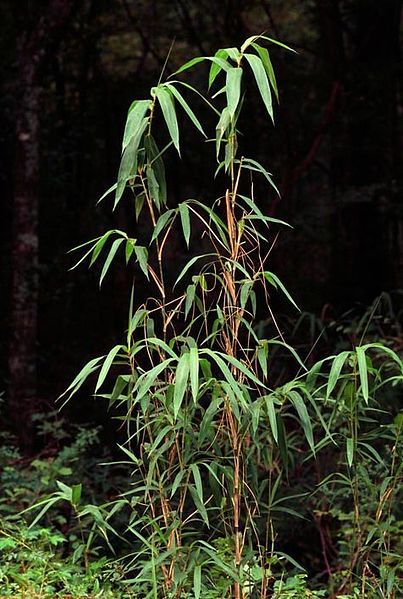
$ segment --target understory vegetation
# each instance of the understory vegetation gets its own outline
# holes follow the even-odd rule
[[[401,294],[383,294],[367,309],[358,308],[336,319],[301,312],[279,275],[271,270],[270,257],[280,233],[292,235],[288,224],[265,213],[267,194],[278,194],[274,176],[262,164],[242,153],[242,111],[252,93],[257,95],[272,122],[279,93],[268,46],[287,46],[264,36],[252,36],[239,48],[220,49],[214,56],[194,58],[150,90],[149,99],[135,100],[129,108],[117,181],[100,200],[116,206],[126,201],[130,217],[127,231],[114,229],[77,247],[79,264],[100,265],[100,285],[111,268],[129,268],[134,282],[128,298],[127,326],[120,341],[84,366],[59,400],[62,405],[92,391],[96,402],[105,402],[120,434],[117,448],[107,446],[100,428],[68,423],[62,411],[35,415],[35,427],[43,440],[41,452],[32,459],[20,455],[11,437],[4,433],[0,450],[0,475],[3,492],[0,504],[0,595],[7,597],[102,597],[226,599],[337,597],[397,598],[403,595],[402,569],[403,515],[401,505],[402,365]],[[167,187],[165,166],[196,148],[186,148],[181,129],[193,125],[211,148],[212,180],[203,198],[186,198],[174,206]],[[167,249],[172,242],[178,249],[176,278],[166,269]],[[289,305],[288,317],[272,308],[281,295]],[[137,289],[147,284],[149,299],[139,304]],[[209,111],[204,123],[199,121],[197,109]],[[203,93],[205,75],[210,93],[208,99]]]

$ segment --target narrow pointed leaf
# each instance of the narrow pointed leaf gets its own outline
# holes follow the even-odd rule
[[[119,238],[114,241],[111,247],[101,272],[100,280],[99,285],[101,286],[103,280],[112,262],[115,255],[121,244],[125,241],[124,238]]]
[[[360,379],[361,385],[361,389],[365,402],[368,403],[369,399],[368,373],[365,351],[364,347],[356,347],[356,352]]]
[[[336,386],[340,376],[341,372],[346,360],[351,353],[347,351],[343,351],[334,358],[329,375],[326,393],[326,397],[328,400],[333,390]]]
[[[148,252],[146,248],[142,246],[139,246],[135,245],[134,248],[135,254],[140,267],[143,272],[147,278],[148,279],[149,278],[148,269],[147,271],[148,257]]]
[[[233,67],[228,70],[226,76],[226,87],[227,105],[229,113],[232,119],[233,119],[239,103],[241,89],[242,69],[238,67]]]
[[[278,443],[278,434],[277,421],[275,409],[273,399],[269,396],[265,396],[264,399],[266,404],[267,412],[269,419],[270,426],[273,437],[276,443]]]
[[[122,146],[122,152],[126,148],[133,136],[137,134],[138,130],[141,128],[144,117],[147,111],[151,107],[152,101],[150,100],[141,100],[135,102],[129,110],[126,122],[123,139]]]
[[[258,56],[251,54],[246,54],[244,55],[250,66],[253,72],[258,88],[264,104],[268,113],[274,123],[274,117],[273,112],[271,91],[267,75],[265,69],[261,60]]]
[[[197,399],[199,388],[199,361],[198,350],[196,347],[192,347],[189,352],[190,374],[190,378],[192,397],[195,404]]]
[[[111,349],[106,357],[99,374],[95,389],[96,393],[102,385],[112,365],[115,358],[118,353],[123,347],[122,345],[117,345]]]
[[[265,69],[269,79],[271,85],[278,101],[279,101],[279,96],[277,83],[274,70],[271,61],[269,53],[267,49],[257,44],[252,43],[252,45],[256,51],[257,51]]]
[[[197,599],[201,599],[201,565],[196,565],[194,569],[193,576],[193,586],[194,598]]]
[[[176,210],[172,209],[170,209],[163,213],[162,213],[158,220],[154,229],[153,234],[151,238],[151,243],[158,237],[161,232],[172,218],[176,215]]]
[[[189,362],[189,353],[184,353],[179,360],[176,370],[174,393],[173,406],[175,420],[177,417],[180,409],[187,389],[189,374],[190,365]]]
[[[180,93],[173,84],[168,84],[167,86],[175,98],[185,111],[196,128],[202,133],[204,137],[207,137],[200,122],[197,118],[193,111]]]
[[[354,440],[351,438],[347,438],[346,443],[346,450],[348,466],[351,468],[352,465],[354,460]]]
[[[275,287],[277,288],[277,286],[278,286],[290,302],[295,306],[298,311],[300,311],[299,307],[297,305],[279,278],[273,273],[266,271],[263,274],[267,281]]]
[[[188,207],[186,203],[182,203],[180,204],[179,205],[179,211],[182,225],[183,235],[184,235],[187,246],[189,249],[190,233],[190,222],[189,211]]]
[[[203,503],[203,487],[199,469],[197,465],[198,464],[191,464],[190,468],[192,472],[194,480],[197,493],[199,497],[200,502]]]
[[[312,426],[310,418],[307,409],[303,400],[301,396],[295,391],[290,391],[288,394],[289,399],[294,406],[297,412],[307,440],[310,447],[313,453],[315,453],[315,447],[314,443]]]
[[[155,94],[158,100],[161,107],[162,111],[169,133],[173,143],[179,154],[180,154],[179,137],[179,132],[177,119],[176,115],[174,102],[172,96],[166,87],[159,87],[155,88]]]
[[[136,175],[137,165],[137,152],[144,132],[148,124],[148,118],[144,118],[141,122],[135,134],[131,138],[123,153],[119,169],[115,197],[114,208],[116,207],[122,196],[128,180]]]

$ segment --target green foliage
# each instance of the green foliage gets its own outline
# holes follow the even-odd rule
[[[394,388],[402,380],[403,366],[395,346],[365,338],[309,365],[285,339],[271,308],[271,293],[280,292],[298,309],[282,280],[266,265],[281,222],[264,214],[254,193],[254,177],[263,175],[272,193],[278,193],[270,172],[258,162],[241,154],[238,122],[251,85],[273,120],[272,91],[278,99],[278,90],[269,52],[262,44],[274,41],[264,36],[252,36],[239,48],[221,48],[214,56],[194,58],[174,73],[175,77],[207,61],[209,90],[221,78],[223,85],[206,103],[218,119],[213,140],[221,193],[213,203],[187,197],[173,207],[165,177],[164,156],[174,148],[179,155],[187,149],[180,145],[181,109],[203,136],[204,131],[185,94],[203,93],[179,80],[160,81],[147,99],[133,102],[128,112],[117,181],[101,199],[115,191],[114,206],[129,197],[135,218],[147,222],[148,240],[142,245],[123,231],[115,229],[74,249],[86,249],[76,266],[88,258],[90,266],[103,259],[100,284],[123,250],[126,264],[134,257],[136,266],[124,340],[84,366],[63,395],[67,402],[96,373],[94,397],[104,399],[123,424],[127,436],[121,446],[122,464],[130,468],[129,482],[118,497],[99,506],[83,495],[86,486],[76,471],[74,480],[58,481],[49,495],[29,502],[25,514],[37,509],[31,527],[61,503],[68,505],[78,539],[72,553],[72,564],[82,563],[88,575],[92,564],[100,564],[93,541],[101,539],[105,551],[124,541],[128,547],[116,558],[126,584],[137,597],[186,597],[250,599],[254,597],[326,597],[320,580],[307,582],[307,571],[313,569],[287,538],[291,529],[308,524],[317,536],[316,558],[326,573],[328,588],[336,595],[359,592],[362,596],[393,597],[401,570],[399,552],[401,516],[396,508],[401,476],[400,448],[402,420],[383,405],[385,388]],[[185,247],[199,251],[178,261],[177,282],[166,281],[165,252],[175,231],[184,236]],[[144,305],[136,305],[136,290],[141,276],[155,292]],[[258,301],[270,316],[264,328],[256,322]]]

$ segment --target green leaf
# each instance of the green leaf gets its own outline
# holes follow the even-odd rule
[[[198,351],[197,347],[190,348],[189,357],[190,378],[192,397],[195,404],[197,399],[199,388],[199,360]]]
[[[186,292],[185,311],[185,319],[186,319],[188,315],[191,308],[192,308],[195,296],[196,289],[196,285],[194,284],[190,284],[187,288]]]
[[[192,59],[183,64],[179,69],[172,74],[172,76],[173,76],[182,72],[192,67],[197,64],[206,60],[206,58],[204,57],[196,57]]]
[[[227,107],[225,107],[222,112],[218,123],[216,127],[216,156],[218,160],[221,143],[227,129],[231,122],[231,116],[229,111]]]
[[[365,352],[365,348],[361,347],[356,347],[356,351],[358,366],[361,385],[361,388],[365,402],[368,404],[369,398],[368,373],[367,366],[367,362]]]
[[[172,498],[175,494],[184,476],[185,472],[184,470],[180,470],[175,477],[174,481],[172,485],[170,496]]]
[[[153,169],[151,165],[147,165],[146,169],[147,183],[149,194],[152,200],[160,211],[160,187]]]
[[[180,93],[172,83],[166,84],[169,89],[175,98],[186,112],[192,122],[198,130],[202,133],[204,137],[207,137],[199,121],[193,111]]]
[[[242,167],[252,171],[260,172],[274,189],[280,198],[280,193],[272,178],[270,173],[257,161],[253,159],[249,158],[243,158]],[[265,217],[274,222],[278,222],[282,224],[287,224],[282,221],[278,221],[274,220],[269,217]]]
[[[82,491],[82,484],[80,483],[72,486],[72,490],[71,501],[74,506],[78,506],[80,502]]]
[[[329,375],[326,393],[326,397],[328,400],[333,390],[336,386],[339,380],[340,374],[346,360],[351,353],[348,351],[343,351],[334,358]]]
[[[159,197],[159,201],[157,205],[165,205],[167,200],[167,187],[166,182],[165,167],[162,155],[172,142],[170,142],[166,148],[160,152],[158,147],[152,135],[145,135],[145,142],[144,140],[145,149],[149,166],[152,167],[154,176],[158,187]]]
[[[189,490],[191,494],[193,500],[198,512],[207,526],[208,528],[209,526],[209,520],[207,511],[204,505],[200,500],[199,496],[196,489],[193,485],[189,485]]]
[[[137,381],[135,386],[134,391],[137,391],[137,399],[139,399],[145,395],[149,390],[153,384],[157,383],[157,378],[161,372],[165,370],[170,363],[175,359],[173,358],[169,358],[159,363],[154,367],[150,370],[141,375]]]
[[[182,228],[186,243],[188,248],[189,248],[190,233],[190,223],[189,210],[187,204],[183,202],[183,203],[179,204],[179,210],[182,226]]]
[[[200,502],[203,503],[203,487],[199,469],[197,465],[198,464],[191,464],[190,468],[192,472],[196,488],[196,489]]]
[[[106,242],[110,236],[111,235],[115,233],[115,230],[110,230],[105,233],[99,240],[95,245],[92,250],[92,254],[90,264],[89,266],[91,267],[97,259],[104,246]]]
[[[274,117],[273,113],[271,92],[269,83],[267,75],[265,69],[261,60],[258,56],[251,54],[245,54],[244,56],[248,62],[253,72],[259,91],[267,111],[274,124]]]
[[[271,339],[267,341],[268,345],[280,345],[284,347],[290,352],[301,367],[303,370],[307,372],[307,368],[306,367],[297,353],[294,349],[293,347],[286,343],[286,342],[275,339]]]
[[[134,248],[137,260],[141,269],[147,278],[148,279],[149,279],[148,268],[147,270],[148,262],[148,253],[147,249],[143,246],[139,246],[135,245]]]
[[[126,242],[125,249],[125,253],[126,265],[127,265],[130,259],[133,252],[136,241],[132,239],[128,239]]]
[[[201,595],[201,566],[197,564],[194,568],[193,577],[193,586],[194,598],[196,599],[200,599]]]
[[[228,109],[231,119],[233,119],[239,102],[241,89],[242,69],[238,67],[233,67],[228,70],[226,76],[226,87],[227,105]]]
[[[174,418],[176,419],[182,404],[184,396],[186,392],[189,375],[190,366],[189,361],[189,353],[187,352],[180,357],[176,370],[174,393],[173,405],[174,413]]]
[[[211,256],[217,256],[217,254],[216,254],[210,253],[212,254],[206,254],[195,256],[191,259],[188,262],[182,270],[177,279],[174,285],[174,287],[176,286],[179,281],[183,278],[186,273],[193,265],[197,261],[203,258]]]
[[[278,432],[276,415],[273,398],[268,395],[263,397],[266,404],[267,412],[269,419],[270,426],[272,433],[274,439],[277,444],[278,442]]]
[[[297,305],[279,278],[273,273],[268,271],[264,271],[263,274],[267,281],[276,288],[279,287],[284,294],[291,303],[295,306],[298,311],[300,311],[299,307]]]
[[[97,202],[97,204],[98,204],[104,200],[111,192],[115,191],[117,187],[117,183],[114,183],[99,199]]]
[[[160,339],[156,337],[148,337],[147,340],[148,345],[161,348],[162,350],[172,357],[178,360],[178,357],[176,353],[172,350],[170,346],[161,339]]]
[[[106,357],[99,374],[95,389],[95,394],[102,385],[112,365],[115,358],[118,353],[123,347],[122,345],[115,345],[109,352]]]
[[[61,394],[60,398],[72,391],[71,397],[83,383],[93,371],[99,368],[99,362],[106,356],[100,356],[89,361],[81,370],[74,379],[67,389]]]
[[[151,243],[158,237],[161,232],[165,227],[170,220],[171,219],[175,217],[177,212],[173,209],[169,209],[161,215],[156,223],[151,239]]]
[[[155,88],[155,94],[158,100],[161,107],[162,111],[170,136],[175,147],[180,155],[179,136],[179,132],[177,119],[176,115],[174,102],[171,94],[166,87],[159,86]]]
[[[115,197],[114,208],[116,207],[122,196],[128,180],[132,178],[136,175],[137,165],[137,152],[144,132],[148,124],[148,118],[144,118],[138,128],[135,134],[131,138],[123,153],[119,169]]]
[[[348,466],[351,468],[354,458],[354,440],[351,438],[347,438],[346,443],[346,449]]]
[[[278,101],[279,101],[279,95],[278,90],[277,83],[274,70],[271,61],[269,53],[267,49],[255,43],[252,43],[253,48],[257,51],[265,69],[269,79],[271,85]]]
[[[248,378],[256,384],[260,386],[265,386],[263,382],[258,379],[253,372],[249,369],[241,362],[236,358],[228,354],[224,354],[220,352],[215,352],[220,354],[224,358],[244,374]]]
[[[103,280],[107,272],[116,253],[120,246],[124,241],[124,238],[119,238],[114,241],[111,247],[109,252],[102,269],[99,284],[101,286]]]
[[[125,127],[122,145],[122,153],[126,147],[127,147],[133,136],[137,134],[138,130],[141,128],[144,117],[147,111],[151,107],[152,101],[150,100],[141,100],[135,102],[130,108],[128,114]]]
[[[306,438],[313,453],[315,453],[315,446],[313,437],[313,433],[311,421],[309,417],[307,409],[303,400],[299,393],[295,391],[288,391],[288,397],[295,408],[299,416],[300,422],[303,428]]]
[[[228,53],[225,49],[219,49],[215,54],[215,56],[210,59],[212,63],[210,69],[208,83],[208,89],[210,89],[216,78],[219,73],[223,70],[227,71],[231,67],[226,60]]]
[[[268,351],[267,344],[260,346],[257,350],[257,358],[265,379],[267,378],[268,374],[267,363],[267,359]]]

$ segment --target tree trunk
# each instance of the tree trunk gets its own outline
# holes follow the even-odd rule
[[[37,396],[37,359],[38,328],[37,321],[39,281],[38,264],[38,220],[39,198],[38,190],[39,174],[40,111],[41,89],[38,75],[45,62],[47,49],[56,39],[69,16],[73,0],[50,0],[46,13],[38,21],[37,25],[30,33],[22,32],[17,42],[19,79],[18,107],[16,111],[16,154],[13,219],[12,264],[13,269],[11,327],[9,354],[9,412],[22,448],[28,452],[32,445],[32,432],[31,415],[35,408]]]

